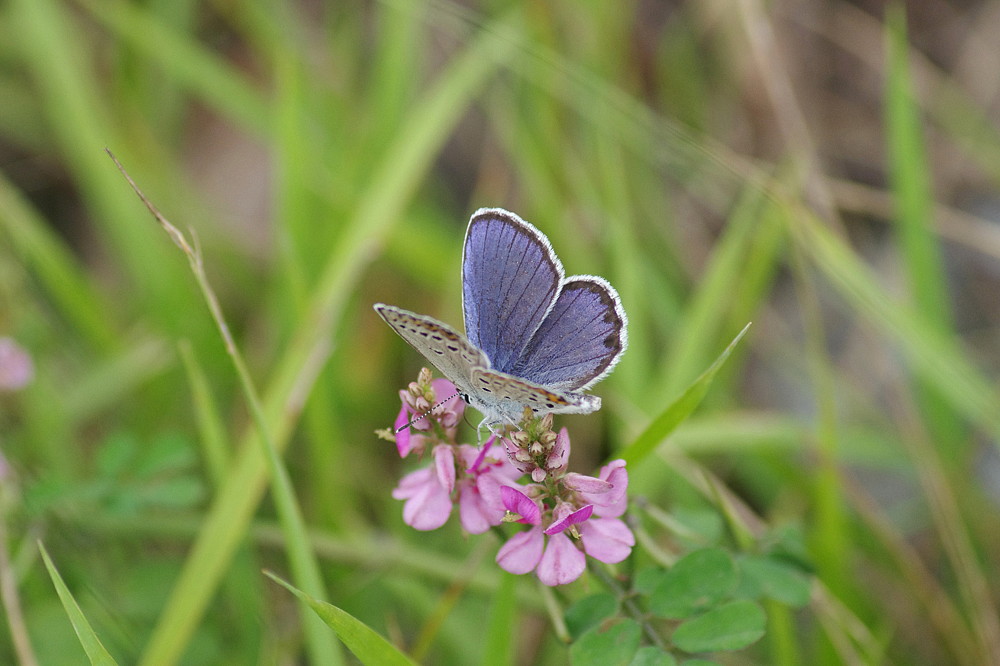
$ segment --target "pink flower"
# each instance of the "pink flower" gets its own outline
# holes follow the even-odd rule
[[[634,535],[622,520],[615,518],[594,518],[579,527],[579,531],[582,543],[586,554],[600,561],[610,564],[621,562],[628,557],[635,542]]]
[[[635,541],[633,533],[619,517],[624,514],[627,507],[626,491],[628,484],[628,477],[624,460],[617,459],[602,467],[597,480],[592,477],[581,477],[573,481],[584,487],[577,493],[580,500],[589,502],[594,508],[594,517],[579,529],[584,548],[587,554],[603,562],[611,564],[623,561],[630,553]]]
[[[502,522],[505,511],[500,493],[502,488],[512,485],[521,474],[507,460],[502,448],[494,444],[495,438],[491,437],[480,449],[467,445],[459,445],[459,459],[466,465],[464,473],[458,483],[458,502],[461,522],[464,529],[471,534],[479,534]]]
[[[606,484],[608,488],[585,484],[578,493],[582,500],[595,505],[595,513],[606,518],[616,518],[624,514],[627,507],[627,498],[628,476],[624,460],[616,459],[601,468],[598,479]],[[576,477],[576,482],[586,479],[593,479],[593,477],[583,477],[571,474],[566,474],[568,486],[573,483],[568,477]]]
[[[34,377],[34,366],[30,355],[12,339],[5,337],[0,337],[0,390],[7,390],[11,391],[18,390],[30,383]]]
[[[404,522],[419,530],[431,530],[439,528],[448,520],[454,504],[458,503],[460,520],[464,529],[471,534],[479,534],[502,522],[505,511],[500,495],[501,488],[513,484],[520,473],[508,463],[501,447],[494,445],[492,437],[481,449],[467,445],[438,445],[433,450],[434,465],[405,475],[393,493],[393,498],[406,500],[403,512]]]
[[[501,547],[497,556],[497,563],[510,573],[521,574],[533,571],[542,583],[551,586],[572,582],[582,574],[586,565],[584,553],[608,564],[621,562],[630,554],[635,542],[634,536],[625,523],[618,518],[625,511],[628,480],[623,461],[616,460],[602,468],[598,478],[575,474],[566,474],[557,480],[553,490],[540,485],[524,487],[537,498],[510,487],[500,488],[503,502],[510,514],[508,519],[531,525],[531,529],[514,536]],[[550,512],[541,498],[547,493],[556,506]],[[580,542],[581,550],[571,537],[576,537]],[[568,437],[564,443],[568,453]]]
[[[522,574],[535,570],[536,575],[543,584],[553,586],[574,582],[583,572],[586,566],[584,554],[563,531],[576,524],[586,521],[592,513],[592,507],[588,506],[575,511],[568,505],[562,504],[554,511],[556,519],[546,529],[542,528],[541,508],[537,502],[515,488],[506,487],[500,489],[506,508],[519,517],[517,521],[534,525],[528,531],[519,533],[506,542],[499,550],[496,560],[500,567],[511,573]]]
[[[432,451],[436,462],[433,466],[418,470],[404,476],[392,494],[395,499],[406,500],[403,510],[404,522],[417,530],[426,531],[437,529],[447,521],[452,508],[451,492],[454,481],[453,473],[449,484],[449,475],[441,473],[442,468],[447,469],[449,464],[454,471],[454,455],[451,446],[439,445]]]

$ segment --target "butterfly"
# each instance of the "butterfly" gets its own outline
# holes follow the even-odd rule
[[[490,430],[501,423],[519,424],[526,406],[536,413],[592,413],[601,407],[601,398],[583,392],[609,374],[627,348],[627,318],[616,290],[602,277],[587,275],[565,277],[563,267],[545,234],[512,212],[498,208],[481,208],[472,215],[466,232],[462,262],[463,310],[466,336],[434,318],[377,302],[373,308],[405,340],[453,382],[463,400],[482,413]]]

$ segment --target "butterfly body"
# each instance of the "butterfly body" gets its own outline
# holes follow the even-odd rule
[[[466,335],[433,318],[385,304],[375,304],[374,309],[406,341],[435,365],[457,388],[464,400],[483,414],[486,424],[519,423],[525,406],[537,413],[589,413],[600,409],[600,398],[582,392],[611,372],[627,346],[627,320],[616,291],[604,279],[594,276],[565,277],[562,265],[545,235],[513,213],[497,208],[483,208],[472,215],[466,235],[462,265],[464,314]]]

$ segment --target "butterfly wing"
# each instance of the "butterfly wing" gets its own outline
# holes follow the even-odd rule
[[[452,381],[461,392],[468,394],[472,391],[472,377],[474,369],[489,369],[489,360],[462,335],[447,325],[433,318],[381,303],[377,303],[373,307],[385,321],[407,342],[430,361],[447,378]]]
[[[484,414],[489,422],[501,422],[520,423],[524,407],[528,407],[537,413],[589,413],[600,409],[601,401],[599,397],[575,392],[556,390],[504,373],[486,369],[477,368],[472,371],[472,382],[474,389],[469,394],[471,405]]]
[[[593,276],[576,276],[567,279],[553,307],[531,338],[509,373],[554,390],[575,391],[587,388],[607,375],[617,363],[627,346],[627,319],[617,293],[611,285],[601,278]]]
[[[472,217],[466,235],[462,262],[464,319],[468,341],[483,351],[495,370],[511,373],[516,362],[556,301],[564,271],[546,237],[533,226],[514,214],[502,209],[479,209]]]

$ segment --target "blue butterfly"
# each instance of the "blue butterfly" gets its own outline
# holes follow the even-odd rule
[[[592,413],[601,407],[600,397],[582,393],[612,371],[627,347],[627,318],[616,290],[603,278],[587,275],[566,277],[561,263],[544,234],[515,214],[500,208],[483,208],[473,213],[466,233],[462,264],[463,305],[466,336],[436,319],[378,302],[373,307],[394,330],[452,381],[465,401],[484,415],[484,422],[491,427],[502,423],[519,424],[526,406],[536,413]]]

